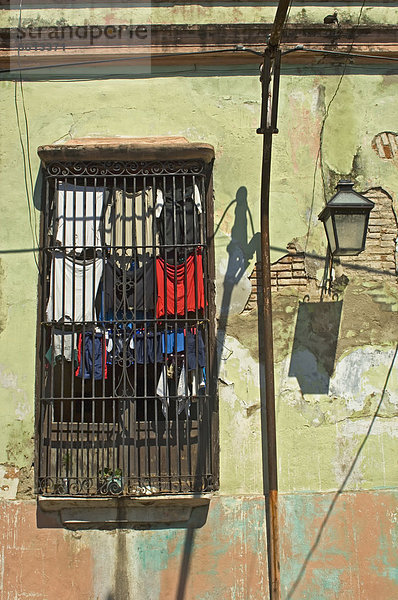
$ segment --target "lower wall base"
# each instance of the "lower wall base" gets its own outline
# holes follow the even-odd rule
[[[0,573],[0,600],[265,600],[268,596],[264,498],[260,496],[219,496],[212,499],[209,507],[197,507],[188,527],[163,524],[151,529],[134,529],[69,531],[61,527],[55,518],[44,518],[37,510],[36,503],[29,501],[3,502],[0,506],[0,535],[2,566]],[[396,554],[397,542],[397,493],[390,491],[345,492],[337,497],[332,494],[286,494],[280,496],[281,575],[282,599],[309,600],[393,600],[398,597],[398,584]]]
[[[331,599],[346,600],[392,600],[398,597],[397,527],[398,513],[398,491],[364,491],[335,494],[292,494],[282,496],[280,501],[282,598],[289,600],[327,600]]]

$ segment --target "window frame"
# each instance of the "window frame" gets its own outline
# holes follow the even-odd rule
[[[54,160],[54,155],[60,151],[60,146],[49,146],[38,148],[42,161],[42,168],[54,178],[59,173],[65,174],[80,173],[84,162],[90,169],[90,175],[104,173],[113,166],[120,172],[120,167],[135,173],[134,169],[147,169],[150,163],[158,176],[160,165],[170,175],[174,166],[178,171],[185,172],[189,164],[201,163],[207,177],[206,212],[206,225],[207,237],[205,241],[208,251],[207,286],[209,328],[209,337],[208,346],[210,370],[208,374],[208,394],[211,399],[207,429],[209,438],[210,484],[201,491],[205,492],[215,491],[218,487],[218,410],[217,387],[215,376],[217,358],[215,336],[215,287],[214,232],[214,214],[212,180],[213,157],[209,156],[208,147],[192,153],[200,156],[184,158],[193,152],[188,148],[183,160],[171,152],[165,152],[164,148],[157,149],[151,148],[149,161],[142,151],[142,161],[130,161],[128,154],[122,150],[125,160],[115,159],[115,143],[111,148],[111,156],[102,148],[100,152],[102,160],[98,159],[98,151],[90,153],[90,143],[85,146],[79,142],[76,155],[76,146],[72,153],[60,160]],[[39,278],[38,293],[38,310],[37,333],[36,378],[35,461],[35,484],[37,493],[42,495],[43,491],[40,485],[40,475],[39,471],[41,447],[40,428],[42,421],[41,379],[43,372],[43,353],[41,349],[41,321],[46,300],[42,274]],[[40,272],[43,272],[46,235],[45,215],[42,210],[40,230],[41,241]],[[155,491],[154,494],[171,493],[177,494],[194,492],[196,490],[175,490],[169,489],[161,492]],[[42,189],[44,198],[48,184],[44,177]],[[81,160],[82,147],[88,155]],[[157,154],[156,149],[161,156],[159,161],[153,158]],[[66,494],[61,495],[71,496],[73,491],[68,489]],[[59,494],[45,493],[53,498]],[[62,148],[61,152],[68,153],[69,149]],[[130,495],[124,491],[122,495]],[[93,497],[93,493],[85,496]]]

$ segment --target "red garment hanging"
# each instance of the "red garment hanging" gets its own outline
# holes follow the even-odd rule
[[[204,308],[204,292],[203,263],[201,253],[199,249],[196,254],[191,254],[187,259],[185,263],[178,265],[173,265],[165,262],[162,258],[156,257],[157,296],[156,317],[164,316],[166,312],[166,296],[167,298],[167,315],[185,315],[185,291],[187,298],[187,312],[192,312]],[[166,266],[166,282],[165,279],[165,264]],[[196,292],[195,289],[195,274],[196,276]],[[175,297],[175,286],[176,288],[176,300]]]

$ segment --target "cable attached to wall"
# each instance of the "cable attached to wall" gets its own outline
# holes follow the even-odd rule
[[[366,2],[366,0],[363,0],[355,27],[353,33],[349,49],[345,56],[346,57],[343,66],[343,70],[341,74],[335,90],[326,108],[320,129],[319,140],[319,145],[314,168],[312,192],[310,212],[306,237],[305,248],[305,253],[307,250],[311,226],[311,221],[315,199],[316,177],[319,163],[321,174],[324,199],[325,203],[327,202],[326,184],[324,170],[324,165],[323,142],[326,122],[329,116],[331,106],[335,99],[339,91],[347,70],[348,62],[354,45],[356,33],[358,29]]]
[[[324,165],[323,150],[323,142],[325,125],[329,115],[331,106],[335,99],[339,91],[347,70],[348,63],[353,47],[355,41],[356,33],[358,29],[366,2],[366,0],[363,0],[359,13],[357,23],[354,29],[351,43],[343,66],[343,70],[335,90],[327,106],[320,131],[320,142],[318,154],[322,180],[325,203],[327,201],[326,188],[326,184],[323,165]]]
[[[19,75],[19,80],[16,79],[14,85],[14,101],[19,138],[22,152],[24,172],[24,179],[28,212],[29,223],[32,237],[33,246],[38,249],[39,247],[39,241],[37,235],[37,224],[36,213],[33,200],[34,196],[34,189],[30,150],[29,127],[24,95],[22,75],[20,70]],[[18,106],[18,84],[19,82],[20,95],[23,112],[23,116],[25,128],[25,135],[26,139],[24,143],[20,113]],[[18,27],[21,28],[22,16],[22,0],[20,0],[19,11],[19,20]],[[39,264],[35,252],[33,252],[33,257],[38,271],[40,272]],[[20,47],[18,44],[18,62],[20,67]]]

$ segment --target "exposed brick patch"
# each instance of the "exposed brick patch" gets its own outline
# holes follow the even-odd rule
[[[373,138],[372,143],[372,147],[380,158],[385,159],[391,159],[398,155],[398,134],[394,132],[383,132],[378,134]]]
[[[299,288],[306,288],[308,281],[308,276],[306,272],[303,252],[298,252],[293,244],[288,245],[288,254],[271,265],[271,286],[272,290],[276,291],[282,288],[290,287]],[[250,296],[244,310],[250,310],[256,307],[257,303],[257,296],[258,290],[261,284],[261,267],[257,262],[249,278],[252,285],[252,290]]]
[[[356,257],[344,257],[341,261],[345,271],[352,266],[362,267],[367,277],[373,279],[385,275],[397,275],[397,260],[396,247],[398,232],[398,221],[393,209],[392,198],[385,192],[381,188],[372,189],[363,194],[376,204],[370,214],[365,250]]]
[[[380,277],[386,276],[396,276],[398,272],[398,221],[394,210],[391,196],[380,188],[373,188],[363,194],[376,204],[370,214],[365,250],[358,256],[340,258],[344,273],[363,273],[367,280],[376,280]],[[271,265],[271,288],[273,292],[288,287],[292,287],[299,290],[307,289],[311,279],[305,267],[305,253],[297,251],[295,245],[291,243],[288,247],[288,254]],[[244,310],[249,311],[257,306],[257,295],[261,282],[261,266],[256,264],[249,278],[252,285],[252,290]]]

